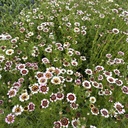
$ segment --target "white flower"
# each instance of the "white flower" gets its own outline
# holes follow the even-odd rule
[[[5,54],[6,52],[6,55],[11,55],[15,52],[14,51],[13,49],[10,49],[6,50]]]
[[[22,106],[20,105],[15,105],[12,109],[12,111],[16,116],[21,115],[24,110]]]
[[[24,93],[23,93],[19,96],[19,100],[22,102],[29,100],[29,96],[27,92]]]
[[[95,103],[96,102],[96,98],[93,96],[92,95],[89,99],[89,100],[91,103]]]
[[[61,81],[60,77],[56,76],[54,76],[51,81],[51,83],[55,84],[56,85],[60,84],[61,82]]]

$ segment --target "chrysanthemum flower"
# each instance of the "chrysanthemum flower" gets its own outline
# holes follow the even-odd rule
[[[117,86],[122,86],[123,85],[123,81],[118,79],[115,79],[115,82]]]
[[[57,92],[56,94],[57,100],[60,100],[64,99],[64,94],[61,92]]]
[[[29,90],[30,89],[32,94],[34,94],[38,93],[39,89],[39,87],[38,83],[36,83],[34,84],[29,86]]]
[[[24,68],[20,70],[20,72],[23,76],[28,74],[29,71],[27,71],[29,70]]]
[[[53,102],[57,101],[57,97],[55,93],[52,93],[50,96],[50,101]]]
[[[95,103],[96,102],[96,98],[93,96],[92,95],[89,99],[90,103]]]
[[[72,103],[75,102],[76,102],[76,95],[72,93],[68,93],[66,97],[68,102]]]
[[[103,108],[103,109],[100,110],[102,116],[106,118],[110,117],[109,116],[109,114],[108,110]]]
[[[30,111],[30,112],[35,110],[35,104],[32,102],[31,101],[28,105],[28,111]]]
[[[91,87],[91,85],[89,81],[85,80],[84,82],[83,80],[82,86],[86,89],[90,89]]]
[[[23,93],[19,96],[19,100],[22,102],[29,100],[29,96],[30,97],[26,91],[25,93]]]
[[[115,83],[115,79],[112,77],[108,76],[107,79],[107,80],[110,84]]]
[[[15,105],[12,109],[12,111],[16,116],[21,115],[24,110],[24,108],[20,105]]]
[[[75,119],[71,121],[71,124],[73,128],[77,128],[78,124],[78,120]]]
[[[53,85],[57,85],[61,84],[61,80],[60,77],[56,76],[55,76],[51,79],[51,83],[55,84]]]
[[[49,101],[47,99],[43,99],[42,101],[41,99],[41,108],[47,108],[49,105]]]
[[[68,126],[70,122],[68,118],[64,117],[60,120],[60,121],[63,127],[69,128],[68,127]]]
[[[18,90],[11,88],[8,92],[7,94],[9,97],[10,98],[14,97],[15,95],[16,97],[17,91]]]
[[[11,55],[15,52],[14,51],[13,49],[10,49],[6,50],[5,54],[6,52],[6,55]]]
[[[94,115],[98,115],[99,113],[99,109],[95,107],[92,107],[91,109],[91,113]]]
[[[123,93],[128,94],[128,86],[124,86],[121,88]]]
[[[116,109],[119,114],[124,114],[125,113],[125,109],[123,109],[124,107],[121,103],[117,102],[114,103],[114,108]]]
[[[41,77],[38,79],[38,83],[41,84],[47,84],[47,78],[45,77]]]
[[[59,121],[55,121],[54,123],[54,127],[52,128],[61,128],[62,127],[62,123]]]
[[[93,73],[91,69],[85,69],[85,73],[89,75],[93,75],[91,74]]]
[[[4,55],[0,55],[0,62],[2,63],[5,59]]]
[[[76,110],[78,108],[78,104],[74,103],[76,102],[71,102],[73,103],[70,103],[70,107],[74,110]]]
[[[8,114],[5,119],[5,122],[9,124],[14,123],[15,119],[15,115],[11,114]]]
[[[48,88],[45,84],[41,84],[39,87],[39,92],[45,94],[47,94],[49,90],[49,86]]]
[[[51,72],[47,71],[44,73],[44,75],[47,79],[51,79],[53,76],[53,74]]]

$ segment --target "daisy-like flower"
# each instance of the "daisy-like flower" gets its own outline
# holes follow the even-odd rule
[[[78,120],[75,119],[71,121],[71,124],[73,128],[77,128],[78,124]]]
[[[57,101],[57,97],[55,93],[52,93],[50,96],[50,101],[53,102]]]
[[[27,75],[29,71],[27,71],[29,70],[24,68],[20,70],[20,72],[23,76]]]
[[[17,91],[18,90],[11,88],[8,92],[7,94],[9,97],[10,98],[14,97],[15,95],[16,97]]]
[[[102,76],[104,75],[99,75],[98,78],[99,81],[102,81],[104,77]]]
[[[93,73],[91,69],[85,69],[85,73],[89,75],[93,75],[91,74]]]
[[[115,79],[115,82],[117,86],[122,86],[123,85],[123,81],[118,79]]]
[[[110,117],[109,116],[109,113],[107,109],[104,108],[100,110],[101,115],[106,118]]]
[[[41,108],[47,108],[49,105],[49,101],[50,100],[44,99],[42,100],[41,101]]]
[[[90,128],[98,128],[96,126],[90,125]]]
[[[76,102],[76,95],[72,93],[68,93],[66,97],[68,102],[72,103],[75,102]]]
[[[51,83],[55,84],[53,85],[57,85],[61,84],[61,80],[60,77],[56,76],[55,76],[51,79]]]
[[[59,121],[55,121],[54,123],[54,127],[52,128],[61,128],[62,127],[62,123]]]
[[[22,102],[29,100],[29,96],[30,97],[26,91],[25,93],[23,93],[19,96],[19,100]]]
[[[96,102],[96,98],[93,96],[92,95],[89,99],[90,103],[95,103]]]
[[[99,65],[95,67],[95,70],[98,71],[103,71],[104,69],[104,67],[103,66],[99,66]]]
[[[107,95],[112,95],[112,91],[107,89],[105,89],[104,94],[104,95],[109,96]]]
[[[104,77],[112,76],[112,72],[106,71],[105,71],[102,73],[106,76]]]
[[[99,109],[95,107],[92,107],[91,109],[91,113],[94,115],[98,115],[99,113]]]
[[[114,108],[116,109],[119,114],[124,114],[125,113],[125,109],[123,109],[124,107],[121,103],[117,102],[114,103]]]
[[[15,119],[15,115],[11,114],[8,114],[5,119],[5,122],[9,124],[14,123]]]
[[[119,32],[119,30],[117,28],[113,28],[112,31],[114,34],[118,34]]]
[[[116,73],[114,74],[119,76],[120,75],[120,71],[118,69],[114,69],[113,72]]]
[[[0,62],[3,62],[5,59],[4,55],[0,55]]]
[[[74,110],[76,110],[78,108],[78,104],[77,104],[73,102],[73,103],[70,104],[70,107]]]
[[[70,122],[68,118],[64,117],[60,120],[60,121],[63,127],[69,128],[68,127],[68,126]]]
[[[11,55],[15,52],[14,51],[13,49],[10,49],[6,50],[5,54],[6,52],[6,55]]]
[[[19,69],[17,70],[25,69],[26,65],[25,67],[25,64],[18,64],[17,68]]]
[[[37,72],[35,76],[38,80],[39,78],[44,76],[43,72]]]
[[[67,74],[70,75],[74,74],[73,73],[73,71],[71,70],[67,70]]]
[[[60,75],[61,74],[61,70],[59,68],[55,68],[54,73],[56,75]]]
[[[71,62],[72,66],[78,66],[78,62],[76,60],[72,60]]]
[[[47,82],[47,78],[45,77],[41,77],[38,79],[38,83],[41,84],[46,84]]]
[[[109,60],[112,56],[111,54],[106,54],[106,56]]]
[[[90,89],[91,87],[91,85],[89,81],[85,80],[84,82],[83,80],[82,86],[86,89]]]
[[[30,89],[32,94],[34,94],[38,93],[39,89],[39,87],[38,83],[36,83],[34,84],[29,86],[29,90]]]
[[[47,79],[51,79],[53,76],[53,74],[51,72],[47,71],[44,73],[44,75]]]
[[[121,89],[123,93],[128,94],[128,86],[123,86]]]
[[[52,73],[54,73],[55,69],[55,67],[50,67],[45,69],[47,70],[45,71],[48,71]]]
[[[27,107],[28,107],[28,111],[30,111],[30,112],[35,110],[35,104],[32,102],[30,102]]]
[[[86,57],[84,56],[80,56],[80,58],[82,61],[86,61]]]
[[[39,92],[45,94],[47,94],[49,90],[49,86],[48,88],[45,84],[41,84],[39,87]]]
[[[78,33],[79,31],[80,33],[80,29],[77,27],[75,27],[74,30],[74,32]]]
[[[21,115],[24,110],[24,108],[20,105],[15,105],[12,109],[12,111],[16,116]]]
[[[60,100],[64,99],[64,94],[61,92],[57,92],[56,94],[57,100]]]
[[[107,81],[111,84],[115,83],[115,79],[112,77],[108,76],[107,79]]]
[[[43,64],[47,64],[50,63],[49,59],[47,58],[42,58],[42,60]]]

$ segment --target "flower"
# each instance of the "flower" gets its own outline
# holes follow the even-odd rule
[[[114,34],[118,34],[119,32],[119,30],[117,28],[113,28],[112,31]]]
[[[112,77],[109,76],[108,75],[107,80],[111,85],[111,83],[115,83],[115,79]]]
[[[51,79],[53,76],[53,74],[51,72],[47,71],[44,73],[44,75],[47,79]]]
[[[52,93],[50,96],[50,101],[53,102],[57,101],[57,97],[55,93]]]
[[[61,100],[64,99],[64,94],[60,92],[57,92],[56,94],[57,100]]]
[[[128,86],[123,86],[121,89],[123,93],[128,94]]]
[[[24,108],[20,105],[15,105],[12,109],[12,111],[16,116],[21,115],[24,110]]]
[[[89,81],[85,80],[84,82],[83,80],[82,86],[86,89],[90,89],[91,87],[91,85]]]
[[[119,114],[124,114],[125,113],[125,109],[123,109],[124,107],[121,103],[117,102],[114,103],[114,108],[116,109]]]
[[[35,104],[32,102],[30,102],[27,107],[28,107],[28,111],[30,111],[30,112],[35,110]]]
[[[51,83],[54,83],[52,84],[57,85],[61,83],[61,81],[60,77],[56,76],[55,76],[51,79]]]
[[[61,128],[62,127],[62,123],[59,121],[55,121],[54,123],[54,127],[52,128]]]
[[[29,89],[30,89],[32,94],[34,94],[38,93],[39,89],[39,87],[38,83],[36,83],[31,86],[30,84]]]
[[[9,97],[10,98],[14,97],[15,95],[16,97],[17,91],[18,90],[11,88],[8,92],[7,94]]]
[[[122,80],[116,79],[115,78],[115,82],[117,86],[122,86],[123,84]]]
[[[5,122],[9,124],[14,123],[15,119],[15,115],[11,114],[8,114],[5,119]]]
[[[24,68],[20,70],[20,72],[23,76],[28,74],[29,71],[27,71],[29,70]]]
[[[103,108],[103,109],[100,110],[102,116],[106,118],[110,117],[109,116],[108,110]]]
[[[24,93],[23,93],[19,96],[19,100],[22,102],[29,100],[29,96],[27,92]]]
[[[0,55],[0,62],[3,62],[5,59],[4,55]]]
[[[78,124],[78,120],[75,119],[71,121],[71,124],[73,128],[77,128]]]
[[[90,69],[85,69],[85,73],[89,75],[92,75],[92,70]]]
[[[42,83],[39,87],[39,92],[45,94],[47,94],[49,90],[49,87],[45,86],[47,85],[42,85]]]
[[[70,104],[70,107],[74,110],[76,110],[78,108],[78,104],[77,104],[73,102]]]
[[[68,118],[64,117],[60,120],[60,121],[63,127],[69,128],[68,127],[69,123],[70,123]]]
[[[47,78],[45,77],[41,77],[38,79],[38,83],[41,84],[46,84],[47,82]]]
[[[10,49],[6,50],[5,54],[6,52],[6,55],[11,55],[15,52],[14,51],[13,49]]]
[[[92,95],[89,99],[90,103],[95,103],[96,102],[96,98],[93,96]]]
[[[98,115],[99,113],[99,109],[95,107],[93,107],[92,106],[91,111],[93,115]]]
[[[71,103],[76,102],[76,98],[75,94],[71,93],[68,93],[66,99],[67,97],[67,101]]]
[[[47,99],[43,99],[42,101],[41,99],[41,108],[47,108],[49,105],[49,101]]]

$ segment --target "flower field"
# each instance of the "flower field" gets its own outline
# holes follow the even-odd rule
[[[10,0],[8,4],[4,0],[0,4],[0,85],[0,128],[128,128],[128,5],[126,0],[122,5],[119,1],[109,0],[45,0],[29,0],[21,2],[17,0],[12,1]]]

